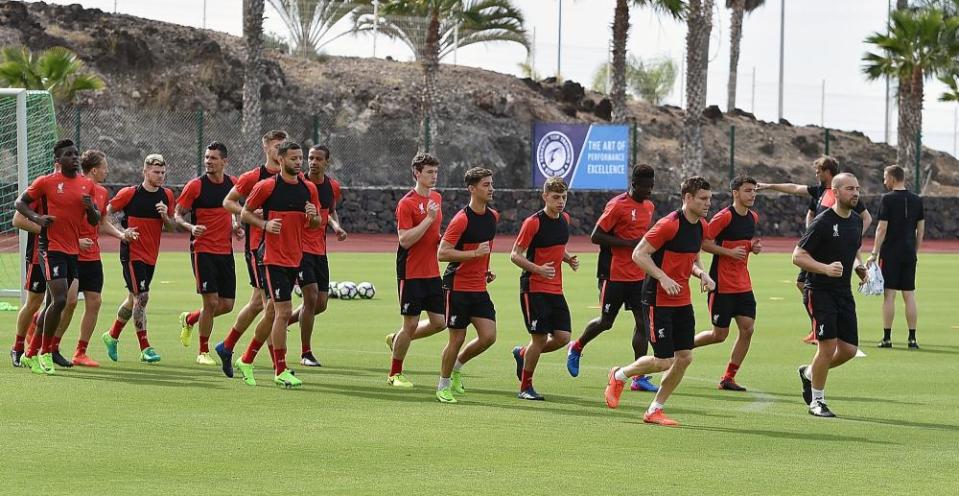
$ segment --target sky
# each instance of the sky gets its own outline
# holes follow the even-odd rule
[[[884,81],[867,82],[861,70],[861,58],[871,47],[862,41],[873,32],[885,29],[888,0],[768,0],[765,5],[745,17],[737,89],[737,106],[764,120],[775,121],[778,117],[779,42],[781,5],[785,3],[783,117],[796,125],[816,124],[836,129],[861,131],[875,141],[886,141]],[[606,62],[615,0],[512,0],[524,14],[531,38],[536,37],[532,55],[535,68],[540,75],[556,75],[558,54],[563,77],[589,86],[598,67]],[[242,34],[242,0],[54,0],[48,3],[79,3],[85,7],[126,14],[231,33],[238,36]],[[629,53],[642,59],[669,58],[682,68],[685,45],[686,24],[655,15],[646,8],[631,8],[632,27],[627,47]],[[729,68],[729,12],[723,0],[716,0],[710,47],[707,103],[725,109]],[[928,82],[923,125],[925,146],[956,154],[958,106],[935,101],[944,88],[939,82]],[[495,43],[465,47],[454,54],[456,63],[516,75],[520,74],[519,64],[527,59],[526,49],[514,44]],[[343,36],[323,47],[330,55],[373,56],[372,36]],[[381,36],[376,41],[376,56],[412,60],[410,50]],[[285,37],[286,28],[267,2],[264,30]],[[679,78],[666,102],[680,106],[683,80]],[[890,109],[890,144],[895,144],[895,106]],[[453,55],[444,58],[443,63],[454,63]],[[335,34],[347,26],[332,29]]]

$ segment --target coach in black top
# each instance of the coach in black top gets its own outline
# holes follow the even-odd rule
[[[836,201],[832,207],[815,217],[793,253],[793,263],[807,272],[808,305],[817,339],[817,351],[811,365],[800,366],[799,373],[803,388],[803,399],[808,404],[810,414],[821,417],[835,417],[825,404],[824,389],[829,369],[842,365],[856,355],[858,340],[857,317],[851,287],[851,275],[854,270],[862,271],[858,260],[862,237],[862,218],[852,210],[859,201],[860,189],[858,181],[852,174],[842,173],[832,179],[832,188]]]
[[[921,197],[905,189],[905,172],[899,165],[891,165],[884,170],[884,185],[891,191],[882,197],[878,218],[879,218],[873,250],[867,262],[867,266],[878,261],[884,278],[884,299],[882,313],[883,319],[884,335],[879,348],[891,348],[891,330],[895,313],[895,297],[897,291],[901,291],[905,305],[906,318],[909,331],[908,348],[918,349],[915,332],[918,312],[914,293],[917,256],[924,234],[924,209]]]

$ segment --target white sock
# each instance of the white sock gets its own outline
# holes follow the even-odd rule
[[[821,402],[825,402],[824,399],[824,390],[821,390],[813,388],[812,391],[812,402],[814,403],[818,401]]]
[[[445,378],[441,377],[438,384],[437,389],[438,390],[442,390],[451,387],[451,379],[447,377],[448,378]]]
[[[660,403],[659,403],[654,400],[650,405],[648,408],[646,413],[650,414],[657,410],[661,410],[664,406],[664,404]]]
[[[806,379],[811,381],[812,377],[811,373],[812,369],[811,364],[804,369],[804,375]]]
[[[453,371],[455,371],[459,372],[463,366],[464,364],[462,363],[457,359],[454,364],[453,369]]]
[[[628,376],[625,375],[622,368],[618,368],[614,374],[615,379],[620,381],[624,381],[628,380]]]

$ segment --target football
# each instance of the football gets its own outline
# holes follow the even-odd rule
[[[357,298],[358,294],[357,287],[355,283],[350,281],[346,281],[338,284],[338,290],[339,298],[346,300],[353,299]]]
[[[333,299],[339,298],[338,283],[335,281],[330,281],[329,284],[329,289],[328,294],[329,298],[335,298]]]
[[[373,284],[369,282],[361,282],[357,287],[358,296],[362,299],[372,299],[375,295],[376,290]]]

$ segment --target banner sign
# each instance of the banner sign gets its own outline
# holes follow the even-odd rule
[[[625,190],[628,186],[630,147],[630,125],[582,124],[566,124],[537,122],[533,124],[532,155],[532,182],[534,188],[541,188],[548,177],[563,177],[571,189],[604,190]]]

